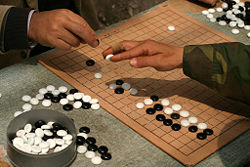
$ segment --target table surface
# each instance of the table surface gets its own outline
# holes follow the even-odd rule
[[[83,126],[87,126],[91,128],[90,136],[96,137],[98,145],[106,145],[112,153],[112,160],[103,162],[100,166],[117,167],[148,167],[155,166],[159,167],[174,166],[184,166],[167,154],[159,149],[128,127],[115,118],[107,112],[102,109],[96,111],[88,110],[77,110],[70,112],[63,111],[61,105],[57,104],[53,104],[50,108],[64,113],[68,116],[74,119],[77,128]],[[0,93],[2,93],[2,98],[0,98],[0,145],[4,145],[6,149],[6,130],[9,123],[13,118],[15,111],[21,110],[23,103],[20,98],[26,94],[33,96],[35,96],[39,89],[51,84],[57,87],[64,85],[71,89],[69,85],[41,65],[37,63],[38,56],[26,61],[0,70]],[[240,166],[246,163],[250,158],[250,131],[248,131],[239,137],[195,166],[197,167],[224,166]],[[78,154],[77,158],[71,166],[73,167],[88,166],[94,166],[91,161],[81,154]],[[210,24],[198,14],[187,12],[187,14],[205,23]],[[243,36],[239,36],[235,38],[240,41],[248,44],[249,40]],[[229,30],[222,29],[225,34],[230,34]],[[219,30],[221,29],[213,24],[209,25]],[[33,109],[43,108],[40,104]]]

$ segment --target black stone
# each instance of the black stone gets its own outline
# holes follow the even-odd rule
[[[146,113],[150,115],[156,114],[154,113],[156,112],[154,108],[148,108],[147,110],[146,108]]]
[[[191,126],[188,128],[189,132],[195,133],[196,132],[197,132],[198,129],[197,126]]]
[[[159,121],[163,121],[167,118],[162,114],[158,114],[157,116],[156,114],[156,120]]]
[[[101,146],[98,148],[98,152],[101,154],[107,153],[108,152],[108,148],[105,146]]]
[[[95,63],[95,61],[91,59],[89,60],[87,60],[86,63],[87,66],[93,66]]]
[[[40,121],[35,122],[35,127],[37,128],[41,128],[41,126],[46,124],[46,122],[42,120],[38,120]]]
[[[204,133],[198,133],[197,136],[198,139],[203,140],[207,138],[207,135]]]
[[[86,143],[89,144],[95,144],[96,143],[96,139],[92,137],[88,137],[86,140]]]
[[[244,8],[241,6],[240,5],[238,9],[242,12],[244,11]]]
[[[87,148],[87,150],[91,151],[95,151],[93,152],[97,151],[98,148],[99,147],[94,144],[89,144]]]
[[[53,123],[52,126],[54,131],[52,131],[54,134],[55,131],[62,130],[63,126],[61,124],[57,123]]]
[[[205,129],[203,132],[204,134],[209,135],[213,135],[213,133],[214,133],[212,129]]]
[[[67,94],[65,93],[61,93],[57,96],[61,99],[68,97],[67,96]]]
[[[46,93],[45,95],[44,93],[44,98],[47,99],[52,99],[54,97],[52,93]]]
[[[70,134],[69,130],[65,127],[64,128],[63,126],[61,130],[65,130],[68,134]]]
[[[84,145],[85,141],[85,138],[81,136],[77,136],[76,140],[76,144],[79,145]]]
[[[116,80],[116,85],[121,85],[125,82],[123,80]]]
[[[172,119],[179,119],[180,117],[181,116],[177,113],[172,113],[171,116]]]
[[[46,141],[52,137],[50,136],[45,135],[41,138],[45,141]]]
[[[86,133],[86,134],[90,133],[90,129],[87,127],[81,127],[79,130],[80,133]]]
[[[50,100],[54,103],[59,103],[60,102],[60,98],[58,97],[54,97]]]
[[[155,95],[152,95],[150,98],[154,101],[158,101],[159,99],[159,97]]]
[[[161,111],[163,108],[164,107],[160,104],[155,104],[153,108],[157,111]]]
[[[73,105],[71,104],[65,104],[64,106],[63,104],[63,108],[65,111],[69,111],[73,109]]]
[[[82,108],[84,109],[88,109],[91,108],[91,104],[89,103],[87,103],[83,102],[82,104]]]
[[[101,155],[101,158],[104,160],[110,160],[112,158],[111,154],[107,153],[105,153]]]
[[[71,94],[73,94],[79,92],[77,89],[72,89],[68,92]]]
[[[123,94],[124,93],[124,89],[122,88],[116,88],[115,91],[116,94]]]
[[[174,122],[170,119],[165,119],[163,122],[163,124],[167,126],[171,126],[173,123]]]
[[[35,127],[32,127],[32,128],[31,132],[34,133],[36,132],[34,131],[38,128]]]
[[[216,20],[218,22],[222,20],[222,18],[221,17],[217,17]]]
[[[171,126],[172,130],[177,131],[179,131],[181,129],[181,125],[176,123]]]

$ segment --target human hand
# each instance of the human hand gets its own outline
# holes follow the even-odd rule
[[[208,4],[209,4],[213,6],[215,5],[218,0],[197,0]]]
[[[152,67],[159,71],[166,71],[174,69],[180,67],[182,67],[183,56],[183,52],[184,48],[170,45],[150,40],[146,40],[144,41],[124,41],[120,42],[121,47],[124,51],[124,52],[114,55],[110,60],[114,62],[120,61],[123,60],[130,59],[130,62],[131,66],[138,68],[147,67]],[[113,54],[113,48],[109,48],[103,52],[104,59],[108,54]]]
[[[42,12],[37,12],[33,13],[30,23],[28,35],[29,38],[45,46],[51,47],[55,47],[61,49],[68,50],[72,47],[78,47],[82,43],[86,43],[93,47],[97,47],[99,44],[96,33],[95,33],[84,19],[80,16],[66,9],[59,9],[57,10],[48,11]]]

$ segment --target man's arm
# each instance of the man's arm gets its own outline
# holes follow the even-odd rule
[[[250,46],[239,43],[222,43],[220,44],[216,44],[192,46],[187,46],[184,48],[183,65],[183,70],[185,74],[191,78],[200,82],[217,91],[221,94],[225,96],[233,98],[250,104]]]

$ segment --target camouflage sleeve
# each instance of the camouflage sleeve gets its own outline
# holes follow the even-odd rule
[[[183,64],[183,68],[184,74],[197,81],[217,91],[224,96],[232,98],[236,100],[241,101],[250,105],[250,45],[246,45],[239,43],[233,42],[235,43],[227,43],[213,44],[190,46],[186,46],[184,49]]]

